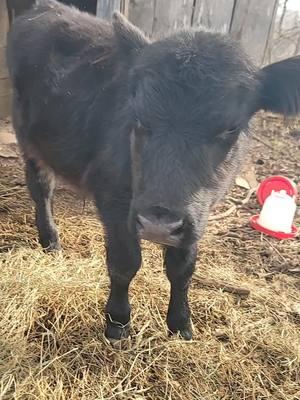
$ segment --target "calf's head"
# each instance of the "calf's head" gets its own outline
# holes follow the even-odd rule
[[[184,246],[200,237],[206,224],[209,211],[216,199],[226,191],[239,167],[240,159],[247,148],[248,124],[254,113],[261,109],[291,115],[300,111],[300,58],[296,57],[259,69],[255,68],[240,47],[228,37],[215,33],[190,31],[176,34],[168,38],[150,43],[139,30],[117,13],[113,23],[119,48],[128,64],[129,114],[132,118],[131,147],[133,192],[131,211],[131,226],[136,229],[142,238],[172,246]]]

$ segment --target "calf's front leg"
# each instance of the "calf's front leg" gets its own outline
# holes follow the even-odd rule
[[[166,273],[171,285],[170,299],[167,317],[167,324],[171,334],[178,333],[186,340],[192,340],[192,331],[190,319],[190,310],[188,300],[188,291],[191,278],[195,268],[197,252],[197,245],[194,244],[187,248],[179,248],[167,247],[165,252],[164,263]]]
[[[129,303],[128,292],[130,283],[140,267],[141,263],[141,251],[139,242],[136,236],[130,232],[125,221],[121,222],[117,223],[106,225],[106,241],[107,263],[110,280],[110,292],[106,308],[106,325],[105,336],[111,340],[120,340],[129,336],[129,328],[131,308]]]

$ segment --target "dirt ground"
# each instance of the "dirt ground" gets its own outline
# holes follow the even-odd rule
[[[249,226],[249,217],[260,211],[254,194],[246,204],[239,206],[227,217],[211,221],[204,237],[199,246],[199,256],[190,294],[195,339],[189,343],[167,337],[165,318],[169,295],[169,285],[163,273],[161,250],[155,245],[143,242],[143,266],[131,286],[132,318],[132,338],[124,343],[122,350],[113,347],[103,338],[104,321],[103,310],[108,290],[102,227],[95,215],[93,205],[62,186],[58,188],[55,205],[55,214],[64,251],[55,255],[46,255],[39,249],[33,217],[33,208],[25,187],[21,159],[1,154],[0,164],[0,399],[76,400],[117,399],[159,399],[210,400],[275,399],[300,400],[300,239],[281,241],[260,234]],[[260,115],[255,122],[253,146],[249,151],[258,181],[270,175],[282,174],[299,183],[300,173],[300,121],[288,125],[273,115]],[[218,215],[246,197],[248,191],[236,186],[214,213]],[[2,130],[10,130],[10,124],[2,124]],[[232,293],[231,286],[237,288],[239,293]],[[10,150],[15,153],[15,144],[11,143]],[[299,212],[295,222],[300,226]]]

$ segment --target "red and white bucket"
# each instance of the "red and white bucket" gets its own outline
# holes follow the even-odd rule
[[[296,211],[297,188],[294,182],[287,178],[282,176],[273,176],[262,181],[257,190],[257,197],[258,201],[262,207],[261,214],[250,217],[250,223],[253,228],[270,236],[280,239],[286,239],[295,238],[298,233],[298,229],[293,223],[294,218]]]

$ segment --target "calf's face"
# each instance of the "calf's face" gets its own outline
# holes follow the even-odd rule
[[[299,95],[292,83],[292,77],[300,87],[300,58],[294,58],[257,70],[236,43],[221,35],[205,32],[184,32],[150,44],[137,29],[129,24],[119,15],[115,15],[114,25],[121,49],[133,51],[129,58],[129,107],[134,120],[131,135],[131,144],[133,195],[131,207],[130,222],[132,229],[136,229],[141,238],[176,247],[183,247],[197,240],[203,233],[211,206],[215,203],[217,197],[227,189],[236,171],[247,142],[249,120],[256,111],[263,109],[289,114],[299,111]]]
[[[230,167],[234,168],[239,136],[243,130],[245,136],[248,122],[251,115],[256,96],[255,89],[257,85],[254,68],[237,49],[215,34],[202,33],[184,33],[173,38],[147,46],[138,58],[131,72],[131,102],[136,121],[131,137],[134,187],[133,210],[132,216],[136,221],[139,233],[142,238],[174,246],[180,246],[198,239],[202,232],[207,219],[209,210]]]

